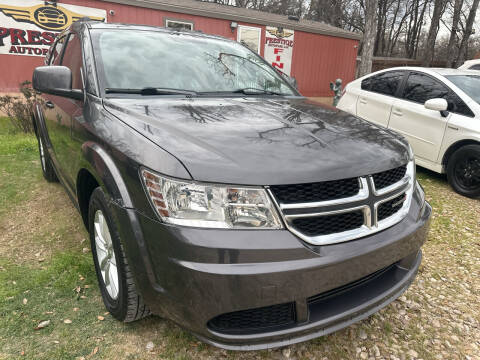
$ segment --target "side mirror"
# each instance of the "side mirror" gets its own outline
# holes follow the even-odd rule
[[[448,103],[445,99],[441,98],[436,98],[428,100],[423,104],[426,109],[438,111],[442,112],[443,111],[447,111],[448,107]]]
[[[82,90],[76,89],[72,89],[72,74],[70,68],[63,66],[40,66],[34,70],[32,82],[34,89],[40,92],[60,96],[66,97],[78,100],[82,100],[84,96]]]

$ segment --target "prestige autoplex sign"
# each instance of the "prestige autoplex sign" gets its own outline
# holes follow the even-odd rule
[[[290,30],[268,26],[266,28],[265,46],[264,57],[273,67],[277,68],[287,75],[290,76],[294,43],[294,30]]]
[[[75,21],[81,18],[86,17],[96,20],[102,21],[106,19],[106,10],[58,3],[48,3],[43,1],[31,0],[24,0],[20,2],[17,0],[0,0],[0,54],[35,56],[44,56],[53,42],[57,34],[69,26]]]

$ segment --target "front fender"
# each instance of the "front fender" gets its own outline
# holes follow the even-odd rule
[[[82,151],[85,161],[84,166],[96,179],[99,184],[114,202],[118,205],[125,208],[133,208],[133,203],[127,187],[119,170],[110,155],[99,145],[93,142],[89,141],[82,144]]]
[[[116,221],[123,247],[135,279],[139,292],[144,294],[144,288],[148,288],[147,284],[151,285],[158,291],[163,291],[156,281],[151,261],[137,214],[130,193],[119,169],[112,158],[99,144],[89,141],[82,144],[82,151],[84,158],[82,168],[90,172],[105,192],[110,202],[110,207],[112,214]]]

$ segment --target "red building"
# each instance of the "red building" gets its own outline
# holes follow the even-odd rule
[[[43,54],[49,46],[56,34],[76,19],[86,16],[98,19],[106,18],[106,22],[115,22],[186,28],[245,42],[251,48],[284,72],[296,78],[300,92],[306,96],[325,97],[333,95],[329,88],[329,82],[341,77],[346,83],[354,79],[359,35],[318,22],[292,19],[287,17],[253,10],[191,0],[62,0],[58,2],[34,0],[0,0],[0,92],[16,92],[20,82],[31,78],[32,70],[43,63]]]

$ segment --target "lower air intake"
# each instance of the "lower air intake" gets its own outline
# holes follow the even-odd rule
[[[228,334],[236,334],[258,332],[266,331],[266,329],[276,328],[291,325],[295,323],[295,302],[287,303],[258,308],[250,309],[228,313],[217,316],[208,322],[208,327],[215,331]]]

